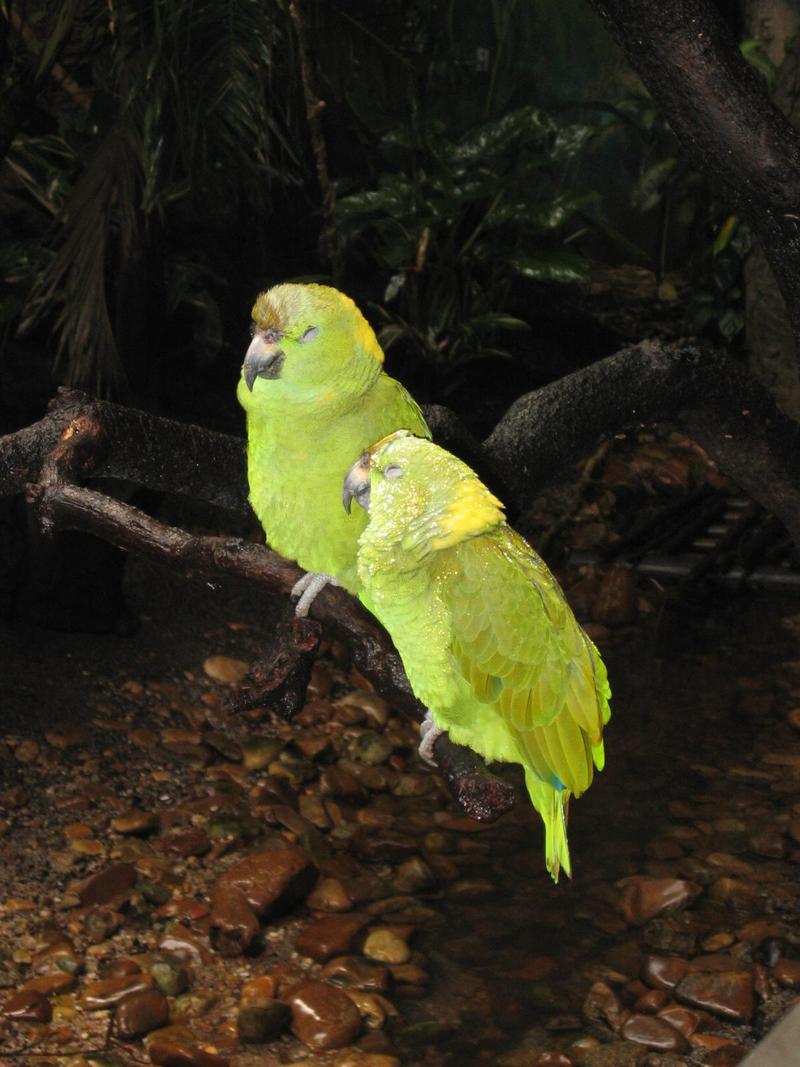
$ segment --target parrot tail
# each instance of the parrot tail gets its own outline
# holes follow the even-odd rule
[[[525,773],[526,784],[532,804],[540,815],[545,825],[545,839],[546,867],[556,883],[561,869],[571,878],[571,864],[567,836],[567,824],[568,808],[570,793],[565,790],[558,790],[548,784],[543,782],[531,771],[526,768]]]

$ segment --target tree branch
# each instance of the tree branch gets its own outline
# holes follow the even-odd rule
[[[769,98],[764,82],[743,57],[734,38],[712,0],[589,0],[621,45],[631,66],[636,70],[683,145],[705,173],[725,183],[758,236],[784,298],[800,353],[800,136]]]

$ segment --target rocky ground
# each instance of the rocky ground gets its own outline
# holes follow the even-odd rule
[[[465,1065],[511,1067],[735,1065],[797,999],[800,986],[800,602],[738,596],[693,607],[618,570],[564,574],[573,601],[606,655],[615,694],[606,770],[570,812],[574,878],[552,886],[544,868],[540,826],[524,801],[492,827],[474,823],[456,811],[438,776],[416,757],[416,732],[351,668],[344,647],[326,647],[317,662],[305,705],[291,723],[275,722],[265,708],[233,716],[226,701],[266,646],[271,623],[253,592],[236,583],[189,583],[135,561],[128,572],[129,597],[143,624],[134,637],[67,635],[3,624],[3,705],[0,778],[0,1064],[161,1064],[172,1067]],[[577,500],[567,540],[583,546],[608,539],[622,471],[637,470],[644,493],[714,475],[690,447],[658,435],[609,455],[592,491]],[[542,510],[528,519],[545,530],[549,519]]]

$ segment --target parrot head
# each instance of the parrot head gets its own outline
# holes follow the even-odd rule
[[[287,283],[276,286],[259,295],[252,310],[252,339],[243,362],[239,392],[239,400],[246,409],[270,394],[284,397],[292,392],[318,395],[333,392],[357,393],[370,385],[380,373],[383,354],[374,332],[352,300],[336,289],[324,285]]]
[[[407,553],[415,563],[430,554],[486,532],[505,521],[501,504],[465,463],[430,440],[416,437],[406,430],[399,430],[377,442],[352,465],[344,481],[343,503],[348,512],[353,500],[370,514],[370,523],[363,536],[375,543]]]

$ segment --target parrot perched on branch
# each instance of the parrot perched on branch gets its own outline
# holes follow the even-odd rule
[[[383,354],[374,332],[352,300],[334,288],[315,284],[280,284],[259,295],[252,310],[253,336],[244,360],[237,395],[247,415],[249,499],[272,548],[308,571],[291,592],[301,598],[295,611],[304,615],[317,592],[330,580],[357,595],[361,589],[356,567],[357,540],[366,523],[365,514],[346,515],[341,506],[341,483],[354,458],[381,437],[403,427],[423,437],[431,436],[418,406],[401,384],[382,372]]]
[[[555,881],[561,869],[571,874],[566,825],[569,797],[582,794],[604,762],[602,730],[610,715],[608,678],[598,651],[576,621],[557,582],[539,556],[505,521],[502,506],[466,464],[435,444],[401,431],[374,444],[351,468],[344,482],[343,501],[348,511],[353,499],[369,513],[369,522],[359,540],[358,574],[372,609],[392,637],[415,694],[429,708],[419,752],[429,759],[435,737],[445,729],[453,741],[470,747],[485,758],[522,764],[531,802],[544,820],[546,865]]]

